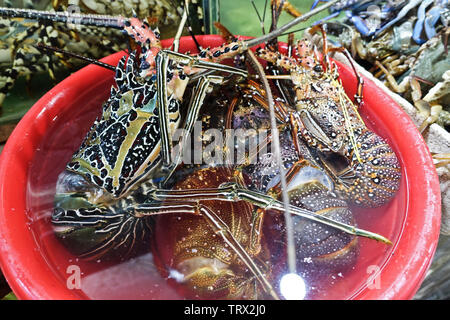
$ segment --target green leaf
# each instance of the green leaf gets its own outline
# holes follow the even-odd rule
[[[2,300],[18,300],[17,298],[13,292],[10,292],[10,293],[6,295],[6,296],[1,299]]]

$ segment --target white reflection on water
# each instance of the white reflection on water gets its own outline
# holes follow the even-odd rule
[[[173,299],[180,298],[172,287],[167,285],[167,280],[162,277],[155,266],[152,253],[148,253],[85,276],[81,280],[82,291],[91,299],[110,299],[114,300],[119,299]]]
[[[306,295],[306,287],[305,282],[302,277],[297,274],[293,273],[288,273],[283,276],[280,281],[280,291],[283,296],[288,300],[303,300]]]

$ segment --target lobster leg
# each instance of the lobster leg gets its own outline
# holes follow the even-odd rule
[[[183,129],[189,134],[192,132],[195,122],[198,118],[200,110],[208,90],[212,84],[221,84],[223,80],[221,76],[209,75],[201,78],[196,87],[188,108],[185,124]],[[175,155],[173,161],[169,165],[167,174],[164,180],[164,182],[168,181],[171,177],[175,170],[177,166],[181,163],[182,153],[184,149],[184,145],[180,145]]]
[[[363,91],[364,81],[357,71],[352,59],[347,49],[343,47],[336,47],[332,48],[329,48],[328,52],[338,52],[342,53],[346,57],[350,64],[357,80],[357,88],[355,96],[354,94],[355,102],[356,102],[358,106],[360,106],[363,98]]]
[[[357,80],[357,90],[355,96],[355,100],[359,107],[362,101],[362,94],[364,82],[362,77],[358,73],[351,57],[347,49],[343,47],[333,47],[329,48],[328,45],[326,33],[322,25],[314,25],[309,31],[309,33],[313,34],[318,31],[322,34],[323,49],[325,64],[326,69],[330,68],[330,65],[328,57],[329,53],[336,52],[342,53],[346,57],[350,64]]]
[[[271,285],[266,278],[261,270],[248,253],[236,239],[231,232],[227,224],[212,210],[206,206],[197,202],[190,201],[176,202],[169,201],[167,204],[151,203],[141,204],[132,208],[133,210],[138,212],[143,215],[152,215],[184,213],[200,215],[207,221],[216,234],[220,235],[228,246],[238,255],[241,260],[253,274],[260,283],[267,293],[269,293],[274,299],[279,300],[278,296]]]
[[[229,182],[218,188],[192,189],[188,190],[177,190],[153,189],[148,193],[148,197],[153,200],[160,201],[176,201],[180,202],[187,201],[207,201],[211,200],[232,201],[247,201],[258,207],[268,210],[274,210],[280,212],[285,212],[284,203],[268,195],[255,191],[247,189],[234,182]],[[327,225],[353,235],[366,237],[388,244],[392,243],[383,236],[345,224],[323,216],[318,215],[311,211],[299,208],[295,206],[291,205],[288,210],[292,214]],[[140,209],[138,205],[135,209]]]
[[[286,176],[286,180],[288,184],[288,186],[302,168],[306,166],[310,166],[310,162],[309,161],[305,159],[301,159],[294,163],[291,168],[287,171]],[[269,189],[268,193],[270,194],[274,194],[276,195],[281,193],[281,182],[278,182],[276,185]]]
[[[233,250],[247,266],[256,277],[263,287],[274,299],[279,300],[278,296],[260,269],[253,260],[248,254],[238,241],[234,238],[227,225],[211,210],[207,207],[200,204],[198,209],[201,215],[212,224],[214,228],[216,233],[220,235],[224,240]]]
[[[216,63],[201,60],[196,57],[192,57],[188,55],[168,50],[161,50],[156,57],[157,80],[158,96],[157,94],[160,127],[161,133],[161,152],[164,166],[167,168],[171,168],[173,166],[172,161],[172,144],[170,138],[169,121],[167,117],[169,113],[168,106],[168,100],[167,85],[168,81],[167,76],[167,72],[170,62],[173,61],[190,69],[196,68],[212,70],[236,74],[247,77],[247,71]]]
[[[276,0],[271,0],[272,7],[274,5],[278,8],[282,7],[281,9],[288,13],[289,14],[294,17],[299,17],[303,14],[295,8],[289,1],[285,0],[286,1]]]

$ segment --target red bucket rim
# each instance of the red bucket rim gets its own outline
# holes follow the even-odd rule
[[[36,102],[19,123],[9,138],[0,156],[0,264],[7,280],[17,297],[21,299],[78,299],[79,297],[65,287],[57,277],[52,275],[42,258],[36,251],[36,243],[26,227],[26,212],[20,212],[13,200],[19,195],[24,199],[28,172],[26,165],[33,157],[36,146],[45,133],[45,128],[35,126],[39,121],[44,122],[57,116],[59,110],[55,102],[61,92],[75,89],[89,77],[102,74],[103,70],[99,67],[90,65],[73,74],[61,82]],[[408,155],[407,172],[414,171],[414,175],[408,177],[409,208],[413,208],[415,213],[408,216],[404,223],[402,233],[395,244],[396,257],[383,266],[380,275],[389,285],[383,290],[362,290],[354,295],[352,299],[411,299],[418,289],[429,267],[437,245],[439,235],[441,204],[439,180],[427,145],[411,120],[400,107],[370,80],[365,79],[365,91],[372,95],[372,99],[378,99],[389,104],[381,103],[371,106],[384,123],[390,123],[393,134],[401,146],[407,150],[412,150]],[[222,37],[214,35],[195,37],[203,47],[220,45],[223,41]],[[195,48],[195,44],[191,37],[182,37],[181,42],[182,47]],[[116,62],[124,53],[120,52],[102,59],[106,63]],[[341,72],[350,78],[352,73],[349,67],[338,63]],[[163,41],[164,48],[172,43],[172,39]],[[412,202],[419,195],[422,202]],[[396,119],[394,125],[392,119]]]

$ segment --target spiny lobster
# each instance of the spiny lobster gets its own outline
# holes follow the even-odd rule
[[[263,192],[248,189],[236,179],[228,176],[212,188],[202,185],[195,189],[166,189],[167,183],[180,163],[180,154],[173,155],[171,137],[181,123],[180,108],[186,87],[194,75],[200,78],[189,104],[183,128],[188,132],[192,132],[193,122],[197,119],[207,91],[215,84],[222,84],[225,78],[213,73],[218,72],[233,74],[244,78],[248,77],[248,71],[218,63],[224,60],[246,52],[249,48],[279,35],[291,26],[334,4],[330,2],[294,20],[290,23],[260,38],[246,41],[235,41],[216,48],[201,50],[198,56],[178,53],[178,37],[174,42],[174,50],[162,49],[158,34],[152,31],[147,23],[134,18],[87,15],[72,16],[81,24],[108,26],[124,30],[141,48],[139,53],[133,52],[122,58],[116,69],[116,87],[111,87],[111,95],[104,105],[102,115],[93,125],[65,170],[59,177],[56,188],[55,207],[52,219],[56,234],[76,254],[83,258],[96,259],[114,256],[124,258],[133,252],[138,239],[148,237],[151,230],[148,217],[166,214],[187,214],[202,218],[216,235],[220,236],[237,258],[254,277],[266,293],[274,298],[278,296],[262,270],[220,215],[205,204],[212,201],[245,202],[251,207],[278,212],[289,210],[291,214],[309,219],[355,236],[364,236],[388,243],[384,237],[317,213],[304,206],[291,205],[286,209],[282,202]],[[322,135],[297,129],[302,124],[311,131],[317,126],[302,123],[312,121],[320,115],[307,107],[299,109],[299,113],[290,113],[294,132],[301,133],[311,148],[316,147],[321,153],[332,152],[350,156],[349,141],[344,139],[344,132],[338,132],[342,143],[337,147]],[[314,62],[313,68],[304,68],[303,74],[319,89],[322,80],[325,90],[331,90],[333,85],[315,58],[305,57],[305,63]],[[0,9],[2,15],[67,22],[68,16],[31,10]],[[268,61],[277,62],[289,60],[276,58],[263,50],[257,54]],[[301,102],[299,82],[303,79],[298,72],[291,72]],[[302,118],[302,110],[308,110],[307,118]],[[341,121],[343,115],[336,113],[337,120]],[[322,156],[319,163],[326,163],[326,158]],[[256,231],[257,224],[250,227],[252,232]],[[213,74],[201,72],[212,69]],[[342,175],[336,174],[337,178],[343,179]],[[332,80],[337,81],[337,72]]]
[[[328,53],[334,51],[346,52],[339,48],[328,48],[326,34],[319,24],[308,31],[312,32],[321,31],[323,36],[323,58],[319,57],[317,50],[305,39],[298,42],[296,47],[298,56],[294,58],[267,49],[259,48],[256,53],[258,57],[270,62],[288,72],[289,75],[271,76],[272,79],[288,79],[292,81],[295,98],[293,103],[295,110],[288,110],[283,116],[288,118],[299,140],[305,141],[307,145],[316,150],[317,158],[321,166],[333,177],[336,184],[336,189],[342,197],[358,205],[369,207],[375,207],[380,206],[388,202],[398,190],[401,176],[399,163],[395,154],[386,141],[369,129],[359,115],[355,104],[348,98],[340,81],[337,66],[329,60]],[[358,76],[358,88],[356,98],[357,104],[361,103],[363,82]]]

